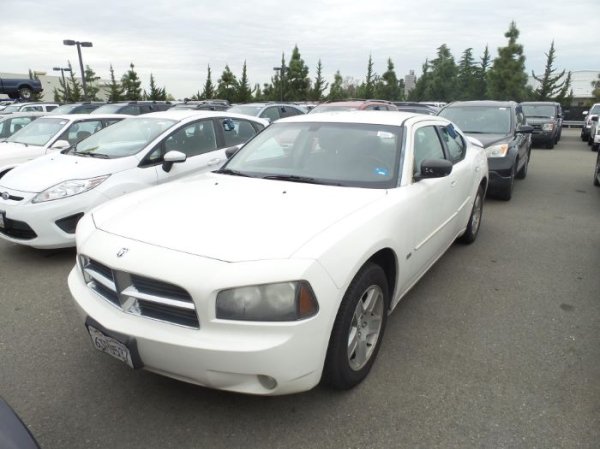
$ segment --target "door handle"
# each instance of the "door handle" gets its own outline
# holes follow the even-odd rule
[[[450,185],[452,186],[450,187],[455,187],[456,185],[456,181],[451,181]]]
[[[212,166],[217,164],[223,160],[219,158],[214,158],[216,159],[212,159],[207,162],[207,165]]]

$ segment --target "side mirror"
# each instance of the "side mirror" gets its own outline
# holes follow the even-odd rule
[[[533,133],[533,127],[529,125],[521,125],[521,126],[517,128],[516,133],[529,134]]]
[[[420,173],[414,177],[417,180],[433,178],[439,178],[447,176],[451,173],[453,166],[451,162],[447,160],[443,159],[426,159],[421,162]]]
[[[232,147],[228,148],[225,150],[225,154],[227,159],[231,159],[241,148],[243,145],[244,144],[240,144]]]
[[[162,167],[165,172],[170,172],[174,163],[179,163],[183,162],[187,159],[187,155],[179,151],[172,150],[166,153],[163,158],[163,162]]]
[[[482,148],[484,147],[483,143],[479,140],[475,138],[470,136],[466,136],[470,143],[471,143]]]
[[[68,141],[64,140],[56,140],[58,141],[54,142],[50,148],[54,150],[63,150],[69,148],[71,145]]]

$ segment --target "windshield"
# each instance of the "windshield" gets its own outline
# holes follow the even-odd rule
[[[451,106],[440,111],[439,115],[455,123],[464,133],[471,134],[510,134],[511,122],[510,108],[506,107],[490,106]]]
[[[29,145],[44,146],[62,130],[69,121],[70,120],[57,118],[40,118],[25,126],[10,137],[6,141],[22,143]]]
[[[226,174],[285,180],[296,182],[357,187],[378,188],[391,188],[397,186],[402,137],[402,128],[398,126],[347,123],[277,123],[265,129],[238,152],[220,171]]]
[[[96,133],[77,144],[75,149],[76,153],[87,154],[91,154],[108,158],[116,158],[130,156],[136,154],[163,132],[174,125],[177,121],[164,119],[141,117],[143,118],[130,118],[110,126]]]
[[[68,114],[73,110],[79,105],[66,104],[68,105],[63,105],[53,109],[52,113],[55,114]]]
[[[554,117],[556,111],[556,107],[549,105],[522,105],[522,108],[526,117]]]
[[[118,113],[120,109],[125,105],[121,104],[107,104],[109,105],[104,105],[92,111],[91,114],[109,114]]]
[[[343,105],[321,105],[314,108],[309,112],[311,113],[330,112],[337,111],[349,111],[359,109],[355,106]]]
[[[228,112],[236,113],[254,116],[258,116],[259,112],[263,109],[264,106],[260,105],[258,106],[254,106],[246,105],[244,106],[234,106],[228,109]]]
[[[3,109],[3,112],[18,112],[21,107],[21,105],[10,105]]]
[[[596,106],[595,104],[589,112],[589,115],[596,115],[600,114],[600,104],[597,104]],[[5,110],[6,111],[8,108]]]

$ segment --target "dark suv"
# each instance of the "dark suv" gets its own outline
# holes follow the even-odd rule
[[[540,143],[545,145],[547,149],[552,149],[556,143],[560,140],[562,129],[562,112],[561,105],[556,102],[523,102],[521,104],[528,123],[533,128],[532,139],[532,143],[536,144]]]
[[[53,114],[87,114],[106,104],[105,102],[82,102],[78,103],[70,103],[62,105],[52,111]]]
[[[133,101],[129,102],[124,102],[110,103],[100,107],[91,112],[91,114],[116,114],[139,115],[154,112],[164,111],[171,108],[173,104],[169,102],[138,101],[137,101]]]
[[[338,111],[361,110],[372,110],[395,111],[399,109],[391,102],[384,100],[369,100],[351,99],[353,100],[335,101],[321,103],[310,111],[310,113],[314,113]]]
[[[511,101],[467,101],[451,103],[444,108],[437,114],[452,121],[468,136],[476,139],[482,143],[487,155],[490,175],[488,192],[492,195],[507,201],[511,199],[515,177],[521,179],[526,177],[531,151],[531,135],[533,128],[527,124],[521,105]]]

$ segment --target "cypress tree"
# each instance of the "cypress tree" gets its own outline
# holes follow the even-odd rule
[[[302,58],[297,45],[295,45],[292,54],[287,72],[287,80],[286,99],[292,101],[302,101],[307,100],[309,95],[311,82],[309,76],[308,78],[309,69]]]
[[[322,64],[320,58],[317,65],[315,81],[311,90],[310,91],[309,99],[315,101],[322,101],[324,91],[328,88],[328,84],[322,76]]]
[[[552,41],[549,52],[545,54],[547,58],[544,73],[542,76],[537,76],[533,70],[532,73],[533,78],[539,82],[539,86],[535,89],[534,94],[535,98],[540,101],[547,101],[552,99],[561,92],[566,80],[567,79],[562,80],[566,72],[564,69],[559,73],[555,73],[556,69],[553,67],[555,58],[555,54],[554,41]]]
[[[110,66],[110,79],[109,92],[108,101],[113,102],[117,102],[122,100],[123,90],[121,84],[117,82],[115,77],[114,70],[112,64]]]
[[[138,101],[142,99],[141,81],[134,67],[135,67],[133,63],[130,63],[130,69],[122,76],[121,81],[122,86],[124,94],[125,100],[134,101]]]
[[[242,103],[250,102],[252,99],[252,92],[249,86],[249,83],[247,75],[247,68],[246,61],[244,61],[242,71],[242,75],[239,81],[237,90],[236,95],[236,101]]]
[[[210,65],[208,65],[207,72],[207,77],[203,90],[201,97],[203,99],[210,99],[214,98],[215,91],[211,76],[211,70]]]

